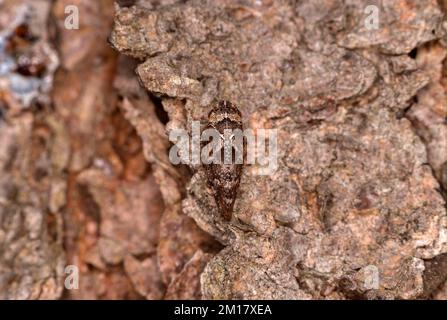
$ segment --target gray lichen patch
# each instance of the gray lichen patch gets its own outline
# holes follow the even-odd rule
[[[35,102],[46,103],[50,100],[48,96],[52,85],[54,73],[59,65],[58,56],[50,43],[46,31],[51,3],[46,0],[40,0],[32,2],[19,1],[14,4],[10,1],[0,5],[0,8],[4,7],[5,14],[0,14],[0,92],[11,105],[12,112],[16,113],[20,111],[19,105],[24,108],[28,108]]]

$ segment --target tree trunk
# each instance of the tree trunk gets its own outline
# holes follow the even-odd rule
[[[213,1],[139,0],[135,1],[89,0],[6,0],[0,3],[0,299],[386,299],[447,298],[447,219],[446,212],[447,168],[446,21],[447,3],[433,0],[355,1]],[[232,102],[242,114],[243,128],[259,142],[266,138],[267,163],[245,161],[230,222],[221,216],[204,167],[197,162],[172,163],[173,137],[180,132],[194,137],[196,125],[203,129],[214,104],[224,100]],[[67,29],[67,18],[73,14],[67,7],[79,9],[79,28]],[[245,152],[261,154],[261,146],[247,143]]]

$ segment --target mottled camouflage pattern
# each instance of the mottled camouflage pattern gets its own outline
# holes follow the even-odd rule
[[[208,185],[212,190],[219,212],[227,221],[231,220],[232,213],[237,191],[239,187],[243,164],[223,164],[223,153],[222,151],[222,164],[213,164],[205,165]],[[225,129],[233,130],[238,129],[242,130],[242,117],[240,111],[234,105],[227,101],[221,101],[210,111],[208,118],[208,124],[206,129],[215,128],[223,137]],[[236,152],[233,147],[233,155]]]

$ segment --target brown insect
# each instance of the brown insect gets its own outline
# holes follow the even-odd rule
[[[213,163],[205,165],[205,169],[207,177],[207,182],[213,193],[219,212],[227,222],[231,219],[235,200],[239,186],[242,173],[243,163],[235,161],[236,151],[233,145],[231,148],[232,155],[231,164],[225,164],[223,155],[221,163],[217,164]],[[205,129],[214,129],[218,131],[222,144],[224,144],[227,137],[224,132],[230,130],[233,132],[238,128],[242,133],[242,117],[241,113],[235,105],[227,101],[219,101],[210,112],[208,116],[208,123]],[[233,135],[228,139],[235,139]]]

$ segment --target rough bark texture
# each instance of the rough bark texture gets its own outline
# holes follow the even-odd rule
[[[447,298],[447,221],[445,201],[447,186],[447,43],[446,2],[430,0],[361,1],[319,1],[139,0],[135,1],[89,0],[0,0],[0,299],[344,299]],[[193,120],[205,122],[213,100],[227,100],[237,105],[243,116],[244,128],[278,130],[278,168],[272,175],[259,175],[258,165],[245,165],[231,221],[225,221],[219,214],[202,166],[174,166],[169,159],[169,133],[178,128],[190,132]],[[77,5],[80,15],[80,30],[65,29],[66,5]],[[379,7],[379,29],[369,31],[365,26],[365,7],[374,4]],[[68,290],[64,284],[66,265],[79,267],[79,290]],[[371,269],[379,271],[377,287],[368,282]]]
[[[235,207],[235,219],[229,224],[221,219],[205,182],[206,178],[201,168],[197,168],[187,187],[188,192],[183,204],[183,211],[226,247],[208,263],[201,277],[204,298],[280,298],[284,299],[361,297],[376,298],[416,298],[423,293],[424,260],[434,258],[447,250],[446,211],[433,170],[442,181],[441,167],[447,155],[440,145],[446,137],[440,131],[445,128],[445,99],[434,98],[441,90],[429,86],[440,86],[443,55],[435,52],[444,50],[439,39],[444,36],[442,13],[435,1],[386,1],[380,9],[380,29],[369,31],[364,26],[366,0],[347,3],[340,1],[270,1],[239,4],[229,1],[190,1],[151,8],[140,5],[117,9],[111,41],[120,52],[145,61],[137,67],[137,73],[147,90],[160,94],[170,116],[167,130],[180,127],[188,130],[192,120],[203,120],[213,99],[226,99],[238,105],[244,115],[246,127],[279,129],[278,171],[268,176],[256,176],[256,166],[246,168]],[[426,148],[407,118],[407,114],[426,124],[433,133],[427,145],[431,156],[427,158]],[[379,287],[371,290],[364,287],[364,273],[367,266],[375,266],[380,272]],[[440,112],[438,127],[422,113]],[[419,47],[421,51],[416,60],[409,54]],[[176,112],[170,112],[173,98],[177,100]],[[425,100],[436,99],[431,105]],[[430,151],[430,143],[437,144]]]

